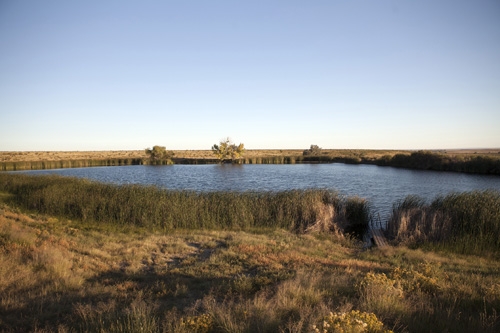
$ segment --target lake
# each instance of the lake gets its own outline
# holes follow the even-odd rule
[[[317,188],[333,190],[342,195],[363,197],[369,201],[373,212],[386,219],[391,212],[393,204],[409,195],[417,195],[429,201],[440,195],[457,192],[492,189],[500,191],[500,176],[474,175],[459,173],[413,170],[367,165],[334,164],[299,164],[289,165],[285,164],[271,165],[255,164],[233,165],[207,165],[129,166],[103,167],[26,171],[22,171],[18,173],[39,174],[55,174],[86,178],[103,182],[118,184],[136,184],[153,185],[169,189],[203,191],[280,191],[294,189],[306,189]]]

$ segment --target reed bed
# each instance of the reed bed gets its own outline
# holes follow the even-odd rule
[[[472,191],[474,192],[454,193],[439,197],[428,204],[420,197],[410,196],[394,205],[392,216],[388,222],[387,230],[390,237],[398,243],[402,243],[414,245],[423,244],[450,250],[454,252],[466,254],[498,253],[500,248],[500,203],[500,192],[496,191]]]
[[[0,171],[8,171],[31,170],[49,169],[70,168],[92,167],[103,166],[113,166],[136,165],[145,164],[143,159],[135,158],[117,158],[115,159],[97,159],[75,160],[39,161],[26,161],[4,162],[0,162]]]
[[[43,213],[74,219],[125,226],[129,225],[162,230],[183,229],[205,229],[248,230],[256,228],[284,229],[296,232],[317,229],[357,234],[368,227],[367,202],[351,198],[341,198],[337,193],[325,190],[292,190],[280,192],[205,192],[166,190],[151,186],[103,184],[87,180],[57,176],[34,176],[14,174],[0,174],[0,190],[13,194],[12,200],[22,208]]]

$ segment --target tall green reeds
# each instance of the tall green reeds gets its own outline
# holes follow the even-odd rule
[[[472,191],[474,192],[455,193],[439,197],[427,205],[423,199],[413,196],[408,197],[404,200],[394,205],[393,213],[388,223],[388,232],[396,242],[411,244],[427,244],[465,254],[481,254],[487,252],[500,253],[500,192],[496,191]]]
[[[254,228],[280,228],[292,231],[303,232],[312,228],[316,225],[322,225],[321,230],[333,230],[356,233],[362,223],[368,224],[366,203],[341,198],[335,193],[325,190],[292,190],[280,192],[203,192],[167,190],[151,186],[127,185],[122,186],[93,182],[88,180],[55,176],[34,176],[14,174],[0,174],[0,190],[13,194],[13,199],[16,204],[26,209],[86,221],[150,227],[165,230],[180,228],[185,229],[211,229],[248,230]]]
[[[143,164],[143,160],[139,158],[121,158],[117,159],[101,159],[69,160],[47,161],[28,161],[6,162],[0,162],[0,171],[8,171],[31,170],[49,169],[70,168],[92,167],[101,166],[111,166],[134,165],[138,165]]]

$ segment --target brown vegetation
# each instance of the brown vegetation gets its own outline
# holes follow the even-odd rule
[[[498,257],[500,246],[500,195],[499,191],[474,191],[476,192],[453,193],[435,199],[428,205],[424,199],[414,196],[409,196],[394,205],[392,214],[387,226],[387,235],[398,244],[404,244],[410,246],[423,246],[436,249],[445,249],[457,253],[483,255],[488,255]]]
[[[0,151],[0,162],[49,161],[74,160],[93,160],[122,159],[149,158],[144,150],[120,150],[118,151],[34,151],[16,152]],[[346,157],[357,156],[361,157],[365,156],[371,159],[377,159],[385,155],[393,155],[397,153],[410,153],[406,151],[380,150],[354,150],[348,149],[342,150],[326,149],[322,149],[322,154],[326,156],[333,156]],[[264,158],[273,157],[288,156],[297,157],[303,155],[303,150],[299,149],[287,149],[283,150],[277,149],[264,149],[258,150],[247,149],[245,152],[245,158],[255,158],[259,157]],[[176,158],[197,159],[213,159],[214,157],[212,150],[172,150]]]
[[[41,151],[9,152],[0,152],[0,162],[11,162],[44,161],[80,160],[91,160],[127,158],[148,158],[144,150],[136,150],[134,151]]]
[[[447,252],[426,252],[401,246],[363,251],[360,244],[342,234],[316,231],[300,234],[280,229],[257,229],[250,231],[178,229],[166,233],[142,226],[88,221],[24,212],[13,206],[12,195],[7,192],[0,192],[0,331],[5,332],[276,332],[334,332],[336,327],[355,332],[381,332],[390,329],[396,332],[458,331],[463,332],[497,332],[500,327],[500,262],[488,256],[470,256]],[[325,211],[324,215],[327,219],[331,212]]]
[[[121,159],[144,159],[149,157],[144,150],[117,150],[115,151],[24,151],[20,152],[8,151],[0,151],[0,162],[52,161],[75,160],[98,160]],[[320,156],[335,158],[356,158],[375,161],[384,157],[392,157],[397,154],[409,155],[412,152],[408,150],[380,150],[346,149],[321,149]],[[245,154],[245,158],[294,157],[298,157],[303,155],[303,150],[299,149],[246,149]],[[455,150],[443,150],[429,151],[433,153],[442,154],[451,157],[469,158],[477,156],[495,157],[498,158],[500,154],[500,149],[459,149]],[[183,159],[214,159],[213,152],[209,149],[205,150],[172,150],[176,158]]]
[[[245,150],[245,156],[233,156],[229,159],[225,157],[216,158],[211,150],[194,150],[168,151],[169,158],[162,160],[161,164],[204,164],[224,162],[255,164],[284,164],[307,163],[335,163],[368,164],[425,170],[448,171],[484,174],[500,174],[500,155],[496,149],[469,151],[465,150],[439,151],[412,151],[376,150],[342,150],[322,149],[312,144],[311,149],[303,151],[297,150]],[[144,151],[112,151],[108,152],[0,152],[0,170],[6,171],[101,166],[150,164],[153,162]],[[239,148],[243,149],[242,144]]]

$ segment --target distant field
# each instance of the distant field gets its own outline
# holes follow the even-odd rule
[[[500,149],[493,149],[489,148],[491,149],[454,149],[437,151],[435,152],[439,152],[444,153],[450,155],[496,155],[500,154]]]
[[[100,159],[129,158],[142,158],[146,156],[143,150],[134,150],[128,151],[122,150],[124,151],[34,151],[12,152],[0,152],[0,162],[15,162],[38,161],[57,161],[61,160]]]
[[[114,151],[26,151],[20,152],[0,151],[0,162],[15,162],[38,161],[80,160],[89,160],[131,158],[146,158],[145,150],[118,150]],[[331,149],[323,149],[321,154],[325,156],[346,157],[364,157],[376,159],[386,155],[392,156],[399,153],[410,153],[410,151],[392,150],[362,150],[340,149],[335,150]],[[301,156],[304,149],[263,149],[261,150],[247,150],[245,154],[246,158],[262,157],[285,156]],[[176,158],[185,158],[208,159],[215,158],[211,150],[173,150]]]
[[[147,157],[144,150],[115,150],[111,151],[24,151],[20,152],[10,151],[0,151],[0,162],[50,161],[69,160],[86,160],[143,158]],[[351,149],[323,149],[321,155],[325,156],[340,157],[363,157],[367,159],[377,159],[387,155],[392,157],[397,154],[409,154],[413,151],[407,150],[373,150]],[[244,156],[248,158],[261,157],[286,156],[301,156],[304,149],[251,149],[246,151]],[[453,156],[458,155],[462,156],[467,155],[483,155],[496,156],[500,155],[500,149],[454,149],[452,150],[435,150],[432,152]],[[211,150],[173,150],[176,158],[185,158],[208,159],[215,158]]]

